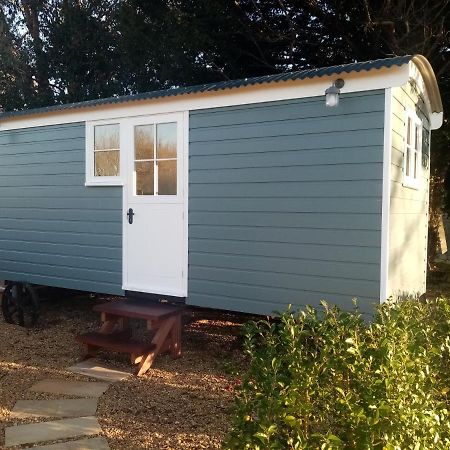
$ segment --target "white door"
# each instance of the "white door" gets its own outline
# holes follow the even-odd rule
[[[185,180],[184,174],[185,164],[183,113],[177,114],[148,116],[130,119],[126,121],[123,145],[125,149],[127,170],[126,185],[124,189],[124,262],[124,290],[183,297],[187,296],[187,284],[185,279],[187,270],[187,235],[185,221]]]

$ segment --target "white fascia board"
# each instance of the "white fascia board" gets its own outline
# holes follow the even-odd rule
[[[391,177],[392,132],[392,103],[393,97],[392,92],[392,88],[387,88],[385,91],[384,129],[383,160],[383,173],[382,196],[381,239],[381,253],[380,276],[380,303],[384,302],[390,297],[389,282],[389,239],[390,219]]]
[[[193,94],[187,94],[164,98],[132,101],[116,104],[57,111],[6,118],[2,120],[0,114],[0,130],[9,130],[51,125],[100,120],[105,120],[156,114],[179,112],[220,107],[262,103],[264,102],[325,96],[325,90],[338,78],[344,79],[346,85],[341,89],[341,93],[361,92],[400,86],[408,82],[409,72],[408,64],[399,67],[395,66],[390,68],[373,69],[369,71],[354,72],[302,80],[295,80],[229,89],[221,91]]]

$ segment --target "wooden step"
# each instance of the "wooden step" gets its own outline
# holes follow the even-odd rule
[[[157,303],[151,303],[135,300],[129,300],[112,301],[94,306],[93,310],[99,312],[121,317],[138,318],[149,320],[163,320],[174,315],[182,314],[183,308],[179,306]]]
[[[96,332],[89,332],[77,336],[77,340],[82,343],[91,346],[104,348],[119,352],[120,353],[127,353],[137,355],[142,355],[149,352],[155,348],[154,344],[134,340],[126,337],[121,333],[104,334]]]

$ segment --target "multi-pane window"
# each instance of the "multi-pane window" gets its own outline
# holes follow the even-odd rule
[[[134,150],[135,192],[136,195],[150,195],[154,196],[169,195],[177,195],[177,123],[172,122],[170,123],[163,123],[139,125],[135,126],[134,131]]]
[[[94,177],[112,177],[120,175],[120,129],[119,124],[108,124],[104,125],[97,125],[93,127],[94,139]]]
[[[406,133],[405,142],[404,165],[404,185],[412,187],[417,187],[419,181],[422,161],[421,160],[422,136],[422,122],[414,113],[408,113],[406,117]]]
[[[422,164],[423,168],[428,169],[429,165],[430,149],[430,132],[427,128],[422,128]]]

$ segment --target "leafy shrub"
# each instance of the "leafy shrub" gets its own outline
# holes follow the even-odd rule
[[[450,430],[448,404],[450,373],[449,357],[450,347],[450,303],[442,298],[432,301],[422,302],[410,300],[397,303],[388,302],[379,307],[372,322],[366,323],[357,310],[350,313],[324,305],[320,313],[311,307],[295,314],[288,310],[277,322],[261,321],[248,323],[245,328],[245,350],[250,359],[249,368],[238,391],[233,426],[223,446],[228,449],[361,449],[450,449]]]

